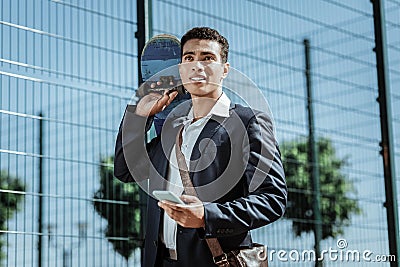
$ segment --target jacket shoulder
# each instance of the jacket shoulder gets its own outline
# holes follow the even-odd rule
[[[255,110],[249,107],[246,107],[239,104],[234,104],[233,109],[233,110],[239,117],[244,125],[248,125],[249,121],[258,113],[260,113],[260,111]]]

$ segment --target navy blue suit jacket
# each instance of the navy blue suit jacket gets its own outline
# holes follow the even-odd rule
[[[190,176],[199,197],[204,202],[205,220],[205,228],[197,229],[184,228],[178,225],[177,240],[178,266],[214,266],[205,238],[217,237],[225,252],[242,247],[250,247],[252,243],[250,230],[266,225],[280,218],[284,213],[287,197],[287,189],[278,146],[274,136],[271,118],[265,113],[232,103],[230,110],[230,116],[226,118],[212,116],[205,126],[197,140],[191,155]],[[145,143],[145,134],[152,120],[134,114],[135,106],[128,106],[117,137],[115,152],[114,175],[123,182],[138,182],[149,181],[150,192],[165,189],[169,165],[168,159],[175,141],[176,134],[190,108],[190,103],[173,111],[165,123],[161,135]],[[154,198],[149,197],[145,241],[145,266],[154,266],[159,245],[159,232],[163,214]]]

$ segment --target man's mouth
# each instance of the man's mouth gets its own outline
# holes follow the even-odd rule
[[[191,77],[190,80],[194,82],[201,82],[206,81],[206,78],[202,76],[194,76],[196,77]]]

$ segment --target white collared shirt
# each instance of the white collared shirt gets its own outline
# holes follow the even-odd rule
[[[181,150],[186,160],[187,166],[190,166],[190,159],[193,148],[201,132],[213,114],[222,117],[229,117],[229,109],[231,101],[224,92],[222,94],[208,114],[204,117],[192,123],[194,117],[193,108],[189,111],[187,118],[184,122],[184,127],[182,133],[182,141]],[[182,195],[184,190],[181,179],[177,163],[175,152],[175,144],[170,155],[168,178],[167,190],[174,192],[178,196]],[[177,223],[166,214],[168,213],[164,213],[162,235],[162,240],[167,248],[176,252],[176,241]]]

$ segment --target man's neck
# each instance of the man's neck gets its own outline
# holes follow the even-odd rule
[[[209,97],[202,97],[192,96],[192,103],[194,120],[196,120],[200,118],[205,117],[211,110],[222,94],[222,91],[217,95]]]

